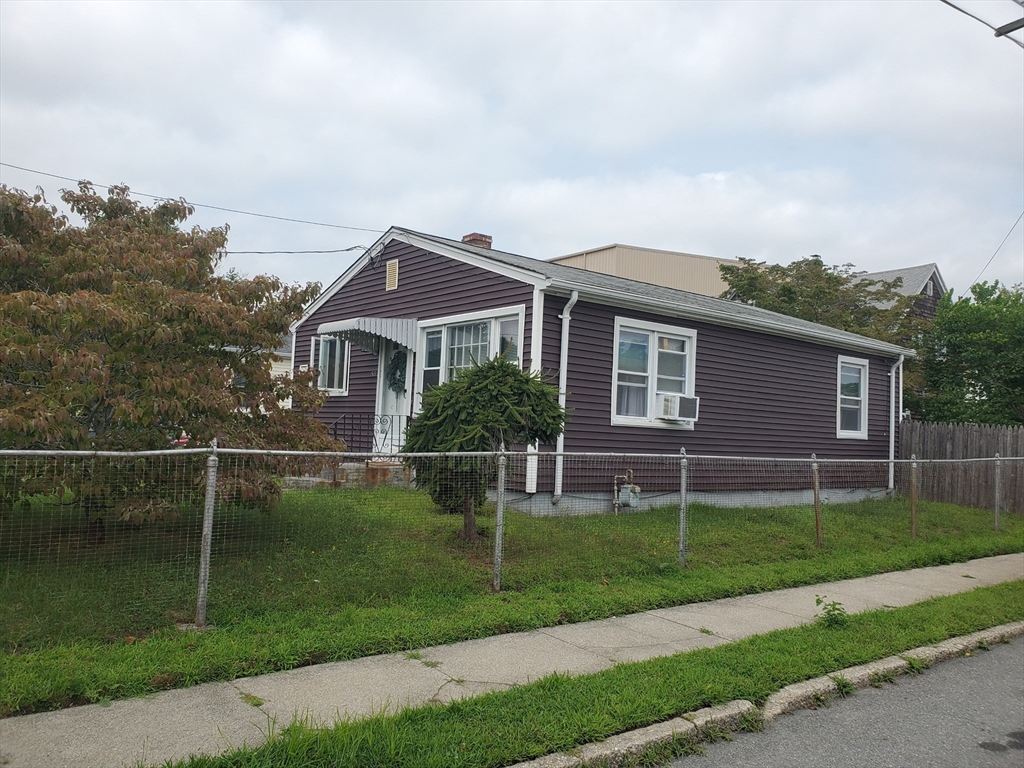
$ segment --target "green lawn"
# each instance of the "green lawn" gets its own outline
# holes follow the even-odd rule
[[[691,506],[688,566],[681,570],[676,563],[678,508],[631,514],[551,518],[507,514],[503,594],[490,593],[494,513],[478,518],[486,540],[470,544],[458,538],[462,519],[436,514],[426,494],[381,487],[372,491],[324,489],[288,492],[274,514],[218,509],[210,583],[208,619],[214,628],[201,634],[179,632],[174,625],[194,616],[200,528],[199,512],[182,509],[179,519],[141,526],[108,524],[102,541],[91,540],[84,522],[51,503],[0,516],[0,712],[10,714],[146,693],[154,690],[564,623],[682,603],[1024,550],[1024,525],[1019,517],[1004,516],[1001,532],[993,532],[991,512],[921,502],[918,540],[910,540],[908,505],[900,499],[825,506],[825,549],[815,548],[813,511],[806,507],[731,509]]]
[[[441,706],[434,705],[406,710],[398,714],[340,723],[321,731],[299,723],[285,724],[262,748],[238,750],[218,757],[197,757],[171,765],[190,768],[283,768],[391,766],[395,768],[496,768],[559,751],[569,751],[581,745],[735,699],[746,699],[760,705],[771,695],[787,685],[989,627],[1024,618],[1024,582],[1014,582],[890,610],[877,611],[851,616],[842,626],[832,627],[819,623],[753,637],[740,642],[642,662],[622,664],[596,674],[573,677],[554,675],[523,686]],[[674,755],[700,751],[699,744],[683,741],[648,751],[635,764],[650,766],[666,764]],[[746,727],[760,728],[759,720],[750,718]]]

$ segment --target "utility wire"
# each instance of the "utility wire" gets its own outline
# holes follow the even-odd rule
[[[340,225],[292,218],[252,212],[229,208],[186,201],[190,206],[269,219],[316,226],[356,231],[368,232],[380,234],[383,230]],[[6,167],[75,183],[81,180],[15,165],[8,163],[0,162],[0,166]],[[144,193],[132,190],[132,194],[160,201],[171,201],[175,199]],[[109,190],[112,185],[97,184],[93,185]]]
[[[328,254],[349,252],[357,250],[369,250],[366,246],[358,245],[342,249],[320,250],[305,250],[277,251],[273,250],[269,251],[225,251],[225,255],[272,255],[283,254],[287,255],[300,254]]]
[[[968,290],[975,285],[987,269],[1014,229],[1024,216],[1024,211],[1017,217],[1017,218],[997,248],[981,271],[969,287]]]
[[[992,25],[988,22],[958,6],[949,0],[939,0],[943,3],[981,23],[994,31],[998,31],[997,28]],[[1002,35],[1002,36],[1012,41],[1022,48],[1024,48],[1024,43],[1012,37],[1008,34]]]

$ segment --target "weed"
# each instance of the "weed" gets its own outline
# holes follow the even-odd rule
[[[244,702],[254,707],[261,707],[265,702],[259,697],[247,692],[241,692],[241,697]]]
[[[677,735],[668,740],[662,741],[646,746],[638,754],[626,756],[613,764],[618,768],[658,768],[679,757],[703,754],[704,750],[696,738],[686,735]],[[586,768],[598,768],[589,764]]]
[[[822,626],[835,629],[847,626],[849,620],[849,616],[844,606],[838,601],[834,601],[826,602],[827,596],[823,596],[815,595],[815,606],[821,608],[821,613],[817,615],[817,620]]]
[[[434,660],[422,660],[423,665],[429,668],[437,668],[441,666],[441,662]]]
[[[837,675],[832,677],[831,678],[836,686],[837,695],[842,698],[845,698],[854,693],[856,689],[852,682],[850,682],[844,675]]]
[[[410,660],[422,660],[422,654],[418,652],[407,652],[405,655],[405,659]]]
[[[740,720],[740,730],[752,733],[764,732],[766,725],[764,719],[760,711],[755,710],[744,712]]]
[[[812,700],[811,709],[815,709],[821,707],[827,708],[831,703],[834,696],[825,692],[818,691],[814,693]]]
[[[882,688],[884,683],[896,683],[896,675],[894,671],[890,670],[886,670],[873,673],[870,678],[870,685],[875,688]]]
[[[917,657],[905,657],[905,659],[908,663],[908,674],[915,676],[919,675],[930,667],[930,665],[925,659]]]
[[[990,651],[990,646],[987,641],[983,640],[978,641],[977,649],[979,650],[986,651]]]
[[[713,722],[711,722],[699,731],[702,737],[707,743],[714,743],[720,741],[733,741],[733,737],[730,731],[720,726]]]
[[[702,627],[698,630],[702,633],[708,635],[714,635],[713,631],[705,627]]]

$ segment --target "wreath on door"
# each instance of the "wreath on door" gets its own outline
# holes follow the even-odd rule
[[[392,391],[396,393],[403,393],[407,390],[405,384],[406,380],[407,354],[405,350],[396,350],[391,357],[387,364],[385,375],[386,386]]]

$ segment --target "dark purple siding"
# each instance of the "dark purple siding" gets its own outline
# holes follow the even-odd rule
[[[362,316],[425,319],[520,304],[526,304],[525,330],[522,345],[527,361],[530,351],[531,317],[533,286],[406,244],[393,241],[383,251],[375,268],[365,267],[322,306],[317,309],[296,331],[294,367],[310,363],[310,340],[321,323]],[[345,414],[374,414],[376,401],[378,357],[352,345],[348,395],[329,398],[317,418],[329,425]],[[399,268],[398,289],[385,292],[385,262],[398,258]]]
[[[822,458],[888,459],[889,401],[888,372],[894,360],[776,336],[631,310],[622,310],[580,301],[571,313],[567,406],[571,411],[565,439],[566,452],[622,452],[677,453],[682,446],[692,454],[762,457],[809,457],[813,452]],[[700,417],[693,430],[611,426],[611,395],[615,315],[697,330],[695,392],[700,399]],[[869,360],[868,440],[836,439],[837,357],[841,355]],[[565,300],[546,296],[544,367],[557,377],[560,324],[556,318]]]
[[[931,277],[919,296],[915,298],[913,305],[914,311],[918,316],[927,319],[935,319],[937,312],[937,304],[941,297],[934,276]],[[930,286],[932,295],[928,295],[927,290]]]

